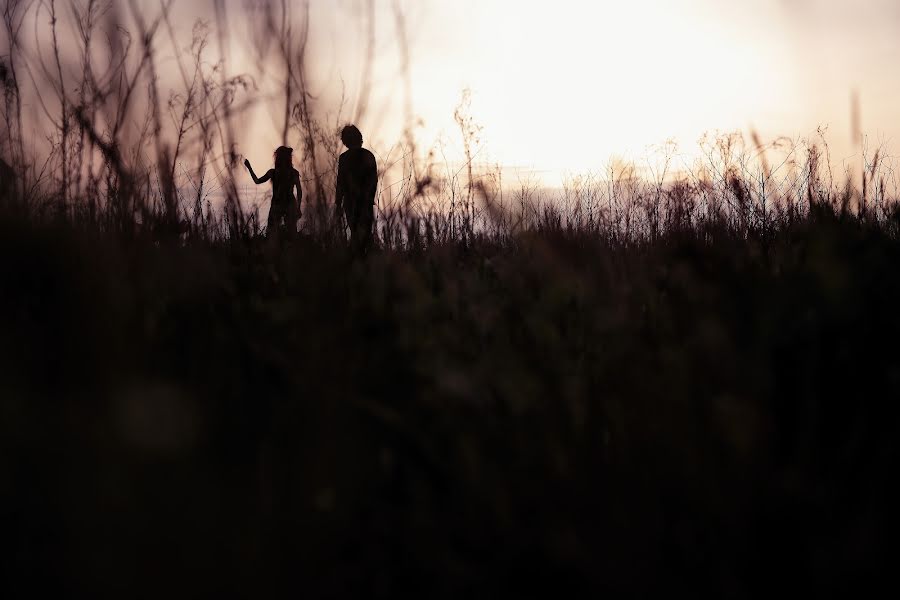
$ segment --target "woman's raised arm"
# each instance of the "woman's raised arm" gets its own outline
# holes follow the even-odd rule
[[[253,170],[251,165],[248,159],[245,159],[244,163],[250,173],[253,180],[257,185],[265,183],[271,179],[273,172],[271,169],[264,174],[262,178],[258,178]]]

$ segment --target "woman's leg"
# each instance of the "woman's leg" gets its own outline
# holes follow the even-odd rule
[[[296,201],[294,198],[291,198],[285,212],[285,227],[289,236],[294,236],[297,232],[297,224],[300,217]]]
[[[270,207],[267,223],[267,236],[275,234],[277,230],[281,227],[283,219],[285,215],[285,210],[283,206],[277,203],[273,202]]]

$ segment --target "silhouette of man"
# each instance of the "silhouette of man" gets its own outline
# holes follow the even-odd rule
[[[341,131],[341,140],[348,149],[339,158],[336,191],[335,209],[339,216],[342,210],[351,236],[351,246],[356,253],[365,255],[371,243],[374,223],[374,207],[377,185],[377,168],[375,156],[369,151],[363,148],[363,137],[358,128],[349,124]]]

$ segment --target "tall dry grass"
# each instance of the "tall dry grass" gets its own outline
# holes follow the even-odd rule
[[[338,120],[324,123],[306,85],[308,26],[302,3],[254,3],[258,60],[285,74],[275,99],[259,96],[250,77],[231,72],[220,51],[231,15],[220,1],[210,25],[196,25],[187,50],[178,52],[170,1],[139,12],[137,2],[8,2],[1,12],[10,50],[3,58],[2,215],[0,222],[0,520],[11,557],[0,564],[3,597],[481,597],[525,596],[720,597],[870,595],[894,581],[890,551],[898,498],[891,476],[899,467],[897,406],[900,285],[893,273],[900,258],[896,179],[884,152],[872,153],[858,182],[834,171],[825,138],[766,144],[753,136],[710,136],[701,143],[703,161],[683,167],[671,146],[645,164],[615,164],[566,179],[562,190],[548,191],[529,178],[510,186],[505,170],[476,164],[478,129],[463,98],[456,115],[468,157],[457,164],[428,157],[408,136],[382,165],[377,237],[381,251],[355,261],[330,219]],[[237,180],[235,143],[245,111],[259,101],[277,107],[283,136],[300,149],[307,207],[301,235],[287,243],[270,244]],[[26,98],[33,98],[50,133],[45,156],[29,133]],[[36,10],[46,23],[43,61],[23,39]],[[176,90],[162,89],[162,47],[175,53]],[[70,15],[78,31],[63,32],[53,13]]]
[[[171,0],[150,8],[130,2],[91,0],[64,3],[10,0],[3,3],[3,23],[8,41],[2,64],[4,136],[0,153],[14,175],[4,179],[6,209],[29,219],[59,219],[109,233],[209,240],[245,239],[263,234],[258,205],[241,196],[243,174],[237,150],[246,135],[247,112],[262,105],[278,117],[283,143],[297,146],[307,207],[303,233],[326,240],[340,234],[331,218],[339,129],[345,119],[364,117],[370,92],[374,42],[372,3],[360,15],[370,40],[354,114],[344,114],[345,103],[324,108],[309,90],[310,22],[309,5],[280,2],[249,4],[246,12],[234,16],[223,2],[214,2],[211,21],[195,23],[190,41],[178,39]],[[762,141],[757,135],[724,134],[708,136],[699,142],[701,160],[676,165],[677,149],[667,144],[644,165],[620,162],[567,178],[561,190],[542,190],[531,181],[503,182],[501,167],[477,164],[480,128],[471,115],[471,97],[465,92],[455,114],[464,153],[459,161],[438,160],[436,148],[426,153],[416,146],[409,86],[409,49],[398,40],[405,75],[407,132],[395,147],[382,153],[377,235],[381,247],[402,249],[486,238],[506,242],[525,232],[554,231],[601,236],[620,243],[646,242],[675,231],[703,236],[714,229],[742,237],[764,235],[807,219],[815,208],[891,228],[898,181],[885,149],[863,150],[862,174],[836,173],[822,129],[814,139]],[[271,94],[259,88],[252,73],[234,73],[228,61],[229,36],[235,31],[233,20],[249,23],[251,49],[258,72],[276,74],[282,88]],[[22,110],[23,97],[38,104],[41,123],[31,123]],[[50,28],[26,41],[23,26],[46,20]],[[46,131],[46,143],[27,142],[27,131]],[[398,32],[406,31],[402,9],[394,6]],[[171,76],[161,77],[160,62]],[[330,122],[321,118],[332,107]]]

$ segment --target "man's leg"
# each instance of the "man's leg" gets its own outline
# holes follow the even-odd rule
[[[353,199],[348,198],[345,202],[345,206],[347,225],[350,232],[350,247],[353,253],[357,253],[359,245],[360,238],[359,234],[360,218],[358,203]]]
[[[371,247],[373,237],[374,215],[373,205],[369,205],[368,207],[364,208],[360,217],[358,224],[359,250],[361,254],[367,254]]]

